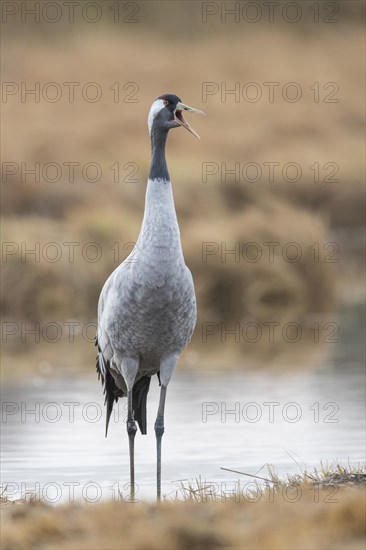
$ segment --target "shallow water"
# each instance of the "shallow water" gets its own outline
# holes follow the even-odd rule
[[[354,464],[365,459],[364,435],[365,429],[364,377],[362,369],[354,363],[347,368],[330,367],[313,372],[295,374],[259,373],[198,374],[182,370],[177,371],[168,389],[165,430],[163,441],[163,494],[173,496],[179,485],[176,480],[197,478],[223,485],[225,492],[234,488],[238,475],[219,469],[223,467],[255,474],[267,463],[272,463],[280,474],[300,473],[300,468],[311,469],[324,461]],[[111,422],[108,439],[103,438],[105,417],[100,384],[96,379],[35,379],[28,384],[3,386],[2,465],[2,482],[10,498],[35,492],[49,502],[60,502],[82,497],[91,502],[106,498],[116,498],[118,488],[123,498],[128,498],[128,443],[124,422],[125,412],[123,400]],[[137,500],[154,498],[155,493],[155,437],[153,427],[159,392],[157,378],[153,377],[148,402],[148,436],[136,435],[136,464]],[[258,474],[266,476],[265,468]],[[245,484],[250,479],[240,477]]]

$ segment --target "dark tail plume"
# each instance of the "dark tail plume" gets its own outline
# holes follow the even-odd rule
[[[105,437],[107,437],[109,423],[113,408],[114,402],[117,402],[119,397],[123,395],[116,385],[112,375],[109,370],[109,362],[106,362],[104,358],[101,350],[98,345],[97,338],[95,344],[98,348],[98,353],[96,359],[96,367],[99,379],[101,378],[104,390],[106,410],[106,426]]]
[[[105,437],[107,437],[109,424],[114,404],[114,403],[118,401],[118,396],[115,392],[116,388],[114,380],[111,374],[107,371],[105,379],[104,388],[105,395],[106,413],[106,426]]]
[[[147,415],[146,406],[147,396],[149,389],[151,378],[150,376],[144,376],[136,382],[133,388],[133,404],[134,418],[138,423],[140,430],[142,434],[147,434]]]

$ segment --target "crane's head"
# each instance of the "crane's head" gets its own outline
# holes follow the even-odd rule
[[[148,125],[150,136],[153,129],[162,132],[166,132],[173,128],[176,128],[181,126],[187,129],[191,133],[199,139],[198,135],[185,119],[183,115],[183,111],[204,115],[206,113],[183,104],[178,96],[171,94],[165,94],[158,97],[153,103],[148,116]]]

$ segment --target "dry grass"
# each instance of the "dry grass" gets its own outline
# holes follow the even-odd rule
[[[321,462],[319,467],[309,472],[301,468],[299,464],[300,474],[289,474],[282,478],[271,464],[266,464],[255,474],[251,474],[226,468],[220,469],[237,475],[244,476],[239,479],[235,488],[231,487],[231,493],[227,492],[227,487],[204,480],[200,477],[193,480],[178,480],[179,488],[164,498],[173,497],[177,500],[191,501],[199,503],[212,502],[222,502],[232,498],[237,502],[242,501],[244,493],[253,502],[268,491],[274,495],[284,495],[287,491],[294,492],[298,490],[317,488],[348,486],[359,486],[366,485],[366,469],[364,465],[351,466],[350,464],[344,466],[336,462],[330,463]],[[251,486],[245,484],[249,480]]]
[[[36,502],[1,507],[2,519],[1,541],[3,550],[40,549],[54,550],[63,549],[84,549],[93,550],[98,548],[119,549],[172,549],[177,550],[214,548],[273,549],[355,550],[364,548],[365,508],[365,488],[355,482],[355,477],[365,478],[365,472],[342,469],[342,483],[335,479],[335,466],[331,469],[334,480],[331,485],[318,482],[326,480],[325,471],[280,480],[272,471],[268,486],[260,491],[238,491],[235,497],[216,493],[212,496],[210,485],[202,483],[182,485],[181,500],[163,502],[160,506],[154,504],[108,503],[88,505],[76,504],[52,507]]]
[[[226,32],[199,25],[187,14],[185,20],[192,33],[163,37],[155,26],[157,12],[147,6],[145,23],[122,33],[113,28],[82,26],[77,33],[68,28],[66,35],[22,34],[14,27],[14,38],[8,33],[3,51],[4,80],[20,82],[98,82],[104,91],[102,102],[82,102],[79,95],[74,103],[63,100],[56,103],[25,101],[12,97],[2,105],[3,125],[8,137],[3,147],[3,160],[27,163],[99,162],[104,175],[95,185],[82,180],[79,170],[74,184],[66,181],[65,171],[58,183],[21,181],[18,173],[3,184],[3,241],[34,246],[56,241],[62,248],[62,260],[53,264],[44,260],[22,262],[18,253],[4,264],[2,303],[4,317],[13,320],[94,320],[98,295],[105,278],[117,266],[109,246],[118,241],[121,245],[120,261],[129,252],[122,247],[136,240],[142,218],[145,184],[149,159],[149,142],[146,130],[146,114],[153,98],[166,90],[176,92],[189,103],[205,109],[209,115],[195,122],[202,139],[199,143],[182,131],[176,131],[169,141],[168,155],[185,254],[196,281],[199,312],[198,326],[191,349],[205,356],[211,352],[221,362],[235,362],[244,355],[263,360],[286,351],[282,338],[276,349],[262,341],[260,347],[242,342],[235,346],[222,346],[219,336],[208,346],[202,344],[202,323],[296,322],[303,326],[312,323],[312,315],[333,316],[339,302],[352,290],[359,299],[363,268],[358,247],[348,254],[343,250],[340,263],[325,263],[324,243],[336,240],[335,231],[343,231],[349,247],[349,228],[357,232],[364,227],[363,156],[363,94],[362,63],[363,33],[356,3],[344,10],[345,22],[339,33],[335,28],[314,26],[310,29],[255,25]],[[232,82],[298,81],[304,91],[304,99],[297,103],[259,101],[255,104],[221,100],[219,94],[202,103],[201,83],[209,81],[225,82],[229,88]],[[299,183],[288,183],[278,176],[273,183],[221,183],[218,175],[202,183],[202,162],[230,163],[299,162],[305,175]],[[253,241],[265,252],[260,262],[222,260],[219,253],[202,262],[202,243],[214,242],[229,249]],[[307,87],[314,82],[338,82],[340,89],[339,104],[314,103]],[[115,103],[107,87],[118,80],[122,84],[132,81],[139,85],[138,103]],[[322,166],[332,160],[340,165],[339,183],[314,182],[308,167],[317,161]],[[112,163],[137,163],[139,183],[113,183]],[[303,253],[300,262],[285,262],[279,251],[290,241],[297,241]],[[79,251],[87,242],[95,242],[102,248],[102,259],[94,264],[85,260]],[[269,262],[263,242],[280,242],[274,263]],[[65,242],[79,242],[74,262],[70,264]],[[171,61],[182,58],[183,50],[185,59],[192,60],[182,72]],[[309,247],[319,242],[321,256],[316,263]],[[177,3],[177,13],[167,14],[166,27],[184,6]],[[151,65],[157,76],[151,79]]]

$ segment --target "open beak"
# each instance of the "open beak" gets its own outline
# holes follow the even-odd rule
[[[177,106],[174,112],[174,118],[177,123],[181,126],[185,128],[196,137],[200,140],[200,137],[185,119],[183,115],[183,111],[190,112],[202,115],[206,115],[205,114],[204,112],[194,108],[188,106],[180,102],[178,102]]]

